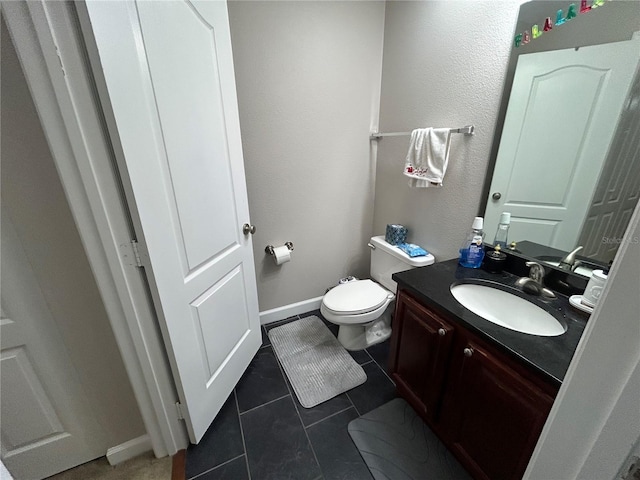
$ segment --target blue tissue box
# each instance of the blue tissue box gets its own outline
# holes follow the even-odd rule
[[[392,224],[388,224],[386,227],[385,241],[390,244],[395,245],[401,244],[406,242],[407,232],[407,228],[401,225]]]

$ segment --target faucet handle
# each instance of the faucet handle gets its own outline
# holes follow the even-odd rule
[[[545,273],[544,267],[540,263],[532,261],[528,261],[525,265],[530,267],[529,277],[541,285],[543,284],[543,280]]]
[[[522,288],[523,291],[530,294],[540,295],[548,299],[556,298],[554,292],[544,286],[543,281],[545,272],[542,265],[533,261],[531,261],[524,264],[530,268],[529,277],[523,277],[517,280],[516,285]]]
[[[577,246],[574,250],[570,252],[564,257],[560,261],[558,265],[560,269],[575,271],[574,264],[578,261],[574,258],[578,252],[583,249],[583,246]]]

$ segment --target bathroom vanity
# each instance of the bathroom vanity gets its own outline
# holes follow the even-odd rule
[[[519,479],[523,474],[588,318],[585,314],[572,310],[565,296],[547,300],[536,298],[530,300],[554,315],[566,328],[565,334],[553,337],[543,337],[513,331],[490,322],[466,309],[454,299],[450,292],[450,285],[461,282],[491,282],[509,287],[513,286],[518,277],[509,273],[495,274],[459,267],[456,260],[395,274],[394,279],[399,283],[391,344],[390,369],[400,395],[406,399],[475,478],[484,479]]]

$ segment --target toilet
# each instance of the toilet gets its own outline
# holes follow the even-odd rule
[[[412,258],[397,247],[386,242],[383,236],[376,236],[371,238],[369,245],[371,252],[370,272],[372,279],[356,280],[341,284],[328,291],[323,297],[320,310],[326,320],[339,326],[338,339],[347,350],[361,350],[390,338],[391,333],[391,314],[395,305],[395,293],[398,285],[390,278],[394,273],[434,263],[435,259],[431,254]]]

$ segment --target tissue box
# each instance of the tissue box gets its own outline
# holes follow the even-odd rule
[[[393,245],[397,245],[401,243],[405,243],[407,235],[407,230],[404,226],[400,225],[393,224],[389,224],[386,228],[386,232],[385,237],[386,242]]]

